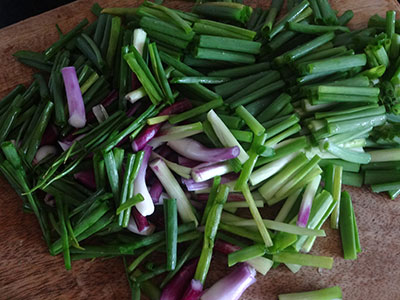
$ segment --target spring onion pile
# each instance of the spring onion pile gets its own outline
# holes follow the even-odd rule
[[[60,39],[43,52],[19,51],[13,54],[19,61],[38,70],[29,88],[19,85],[0,102],[0,170],[22,199],[23,209],[36,215],[51,255],[63,254],[66,269],[71,269],[74,260],[116,257],[123,258],[134,300],[143,293],[151,299],[230,299],[239,299],[243,292],[256,281],[256,273],[264,274],[282,264],[295,273],[303,267],[332,268],[334,258],[309,254],[317,238],[325,236],[324,223],[340,231],[344,259],[356,260],[361,249],[355,214],[350,195],[341,185],[370,185],[373,192],[385,192],[394,200],[400,193],[400,24],[392,10],[385,17],[371,16],[367,28],[352,31],[346,26],[354,14],[349,10],[339,17],[326,0],[289,1],[283,11],[283,0],[274,0],[267,10],[229,2],[196,3],[191,13],[184,12],[146,1],[138,7],[104,9],[95,4],[91,10],[99,18],[91,24],[85,19],[69,32],[60,32]],[[213,255],[217,251],[225,255],[232,272],[211,286],[205,283]],[[280,295],[278,299],[342,299],[341,287],[328,287],[318,291]],[[265,204],[281,206],[275,219],[265,219],[261,213]],[[243,218],[240,210],[248,210],[252,218]]]

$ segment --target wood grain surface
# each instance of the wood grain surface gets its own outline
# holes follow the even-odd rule
[[[333,270],[322,270],[304,267],[295,275],[283,266],[271,271],[264,277],[257,275],[257,282],[246,291],[242,298],[245,300],[276,299],[279,293],[295,292],[317,289],[335,285],[341,286],[346,300],[400,300],[400,203],[370,192],[367,188],[359,189],[347,187],[353,198],[355,211],[359,227],[361,243],[363,250],[356,261],[343,261],[339,234],[325,226],[327,237],[318,239],[311,253],[320,255],[333,256],[335,260]],[[65,271],[61,256],[55,257],[50,256],[42,239],[39,227],[33,215],[22,213],[21,201],[3,177],[0,177],[0,299],[76,299],[129,299],[130,292],[120,259],[73,262],[73,270]],[[0,30],[0,99],[18,83],[28,84],[31,80],[32,70],[17,63],[11,55],[17,50],[26,49],[42,51],[57,39],[55,24],[59,24],[63,31],[67,31],[74,27],[82,18],[91,16],[90,10],[93,0],[81,0]],[[363,0],[332,1],[334,8],[341,12],[351,8],[355,13],[355,17],[351,24],[352,28],[364,27],[370,15],[377,13],[383,16],[388,9],[400,10],[400,5],[394,0]],[[206,285],[207,287],[227,273],[226,258],[217,254],[214,259]],[[140,2],[135,0],[97,0],[101,6],[136,6]],[[166,6],[189,9],[192,4],[188,2],[174,1],[165,1]],[[250,1],[251,6],[268,5],[269,1]]]

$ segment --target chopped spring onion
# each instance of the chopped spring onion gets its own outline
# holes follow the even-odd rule
[[[151,157],[153,159],[158,158],[163,160],[170,169],[183,178],[189,179],[192,169],[184,166],[182,166],[166,159],[160,155],[154,152],[152,152]]]
[[[252,8],[237,1],[202,3],[198,0],[192,13],[146,1],[139,7],[102,9],[96,4],[91,11],[99,18],[91,24],[84,20],[70,32],[64,33],[58,28],[60,39],[43,53],[22,50],[13,54],[19,61],[40,71],[33,75],[33,83],[25,89],[21,84],[0,102],[0,170],[22,199],[24,210],[34,212],[52,255],[63,254],[67,270],[73,260],[124,256],[125,265],[130,256],[134,258],[126,269],[133,297],[139,299],[142,292],[150,299],[179,300],[209,299],[237,300],[255,280],[255,270],[264,275],[272,268],[282,263],[296,274],[304,265],[332,269],[333,258],[308,254],[315,242],[326,234],[322,227],[329,217],[333,228],[340,228],[344,259],[356,259],[361,248],[355,216],[359,207],[353,205],[349,194],[342,190],[342,184],[357,186],[369,184],[373,192],[384,192],[393,199],[400,194],[400,59],[400,24],[394,11],[387,12],[386,17],[372,16],[368,28],[354,31],[346,25],[354,15],[350,10],[338,16],[327,0],[291,0],[286,3],[286,12],[281,11],[284,1],[274,0],[268,8]],[[231,274],[209,287],[206,282],[215,250],[227,255],[228,266],[237,265]],[[318,291],[280,295],[279,299],[342,299],[340,288],[334,287]],[[274,220],[265,219],[264,204],[273,205],[280,201],[285,201]],[[164,273],[162,292],[149,280]],[[165,261],[156,261],[156,252],[162,252]]]
[[[324,289],[307,292],[302,292],[286,294],[280,294],[279,296],[279,300],[305,300],[303,299],[312,300],[335,300],[342,299],[342,292],[340,287],[336,286],[334,287],[326,288]]]
[[[317,230],[306,228],[301,227],[294,225],[281,222],[263,219],[264,224],[268,229],[273,230],[285,232],[299,235],[316,236],[326,236],[324,230]],[[254,220],[245,219],[232,215],[228,213],[224,212],[222,216],[223,223],[231,224],[239,226],[249,227],[256,226],[256,224]]]
[[[306,227],[311,210],[312,202],[314,197],[316,193],[321,180],[321,176],[316,176],[307,186],[304,192],[303,197],[300,208],[297,221],[297,226],[302,227]]]
[[[143,149],[146,144],[157,134],[160,129],[162,124],[160,123],[158,124],[152,125],[145,128],[135,139],[132,143],[132,147],[134,151],[138,151]],[[179,113],[191,108],[192,104],[187,100],[184,100],[176,102],[170,106],[162,110],[159,115],[161,116],[166,115],[170,115],[175,113]]]
[[[125,210],[131,207],[144,200],[143,196],[140,194],[138,194],[134,196],[134,197],[123,203],[117,208],[116,213],[118,215]]]
[[[230,164],[226,162],[221,162],[223,163],[209,163],[201,164],[193,168],[191,174],[192,177],[195,182],[202,182],[210,179],[216,177],[214,176],[219,176],[227,174],[233,171],[231,166]]]
[[[70,125],[76,128],[83,128],[86,124],[86,118],[85,107],[83,101],[82,95],[78,81],[77,75],[74,67],[64,67],[61,71],[67,96],[69,113],[69,119],[68,121]]]
[[[368,154],[369,154],[371,158],[370,162],[372,163],[379,162],[383,162],[396,161],[400,160],[400,149],[381,149],[383,150],[379,150],[369,151]]]
[[[245,262],[251,259],[263,256],[266,252],[266,249],[264,245],[256,244],[255,244],[236,251],[229,254],[228,257],[228,266],[230,267],[240,262]]]
[[[193,279],[192,278],[189,285],[181,299],[184,300],[194,300],[199,299],[202,294],[203,289],[203,285],[200,281]]]
[[[141,87],[137,89],[133,91],[132,91],[125,95],[125,99],[126,99],[132,103],[132,104],[145,97],[147,94],[144,88],[145,87]]]
[[[301,153],[287,163],[281,168],[279,172],[262,185],[258,190],[263,197],[267,200],[273,198],[274,195],[285,185],[285,181],[302,167],[307,164],[307,159],[304,154]]]
[[[289,155],[270,163],[265,165],[254,171],[253,172],[250,177],[250,181],[253,186],[258,184],[274,175],[278,172],[289,162],[294,158],[296,157],[296,153],[293,153]]]
[[[109,116],[107,112],[107,111],[102,104],[101,104],[94,106],[92,109],[92,111],[96,118],[99,123],[100,123],[106,120]]]
[[[183,291],[182,287],[187,286],[190,282],[193,277],[196,268],[197,262],[196,260],[192,260],[192,261],[182,267],[181,269],[164,288],[161,295],[160,299],[165,300],[171,300],[180,299],[183,295]],[[194,245],[198,245],[195,242]]]
[[[177,236],[178,238],[177,230],[178,224],[176,204],[176,199],[168,199],[164,200],[164,217],[166,225],[165,227],[166,237],[166,243],[167,259],[166,266],[168,270],[174,270],[176,266],[177,254]]]
[[[191,205],[184,192],[167,166],[161,159],[157,159],[150,163],[151,168],[171,198],[175,198],[177,201],[177,206],[178,212],[181,218],[185,222],[194,222],[197,224],[198,222]]]
[[[189,191],[200,191],[205,192],[202,190],[210,188],[212,185],[212,181],[211,179],[206,181],[198,182],[196,182],[192,179],[186,180],[186,178],[183,182],[188,190]],[[229,173],[227,174],[222,176],[221,181],[222,184],[229,183],[235,181],[238,177],[238,175],[234,173]]]
[[[273,257],[273,261],[282,263],[295,264],[301,265],[304,266],[312,266],[322,268],[331,269],[333,265],[333,258],[324,256],[315,256],[307,254],[294,253],[290,253],[286,252],[284,253],[274,254]]]
[[[357,253],[360,252],[359,245],[357,225],[356,224],[353,206],[351,200],[351,198],[348,192],[344,191],[341,198],[340,211],[339,225],[341,237],[344,256],[345,259],[351,259],[353,260],[357,258]]]
[[[164,130],[161,129],[157,137],[156,137],[152,140],[152,144],[157,146],[161,143],[165,142],[178,140],[191,136],[195,135],[199,133],[203,132],[203,127],[201,122],[197,122],[192,124],[177,126],[173,126]]]
[[[218,162],[228,160],[234,158],[238,156],[240,151],[239,147],[235,146],[228,148],[210,149],[204,146],[200,143],[192,139],[186,138],[177,140],[170,141],[166,144],[174,150],[174,151],[183,156],[190,159],[203,162]]]
[[[139,194],[143,195],[144,201],[137,203],[136,207],[142,216],[147,216],[153,214],[154,210],[154,205],[148,190],[145,180],[146,171],[151,154],[152,150],[150,146],[146,146],[143,151],[144,151],[144,156],[134,183],[135,187],[134,191],[134,195]]]
[[[147,124],[149,125],[153,125],[157,124],[162,123],[168,120],[170,116],[168,115],[164,115],[166,116],[160,116],[152,118],[147,119]]]
[[[35,156],[34,161],[37,164],[41,162],[41,161],[50,156],[57,154],[57,149],[55,146],[47,145],[43,145],[45,146],[41,146],[37,151]]]
[[[213,251],[214,243],[218,228],[223,207],[224,203],[226,202],[229,191],[229,187],[225,185],[221,185],[216,195],[215,199],[211,199],[213,203],[208,214],[205,225],[204,234],[203,246],[195,274],[194,279],[199,281],[204,284],[210,265]]]
[[[240,155],[239,153],[238,158],[242,164],[243,163],[249,158],[249,157],[245,150],[242,147],[229,130],[223,122],[213,110],[210,110],[207,115],[207,119],[211,124],[213,128],[221,143],[226,147],[238,147],[240,150]]]
[[[133,44],[134,46],[140,54],[141,55],[143,55],[143,50],[144,48],[147,35],[147,34],[143,29],[139,28],[138,28],[134,30],[133,35]]]
[[[221,279],[205,292],[201,297],[201,299],[208,300],[218,299],[223,300],[238,300],[246,289],[256,281],[255,276],[256,274],[255,269],[245,264],[242,264],[233,271],[225,277]]]

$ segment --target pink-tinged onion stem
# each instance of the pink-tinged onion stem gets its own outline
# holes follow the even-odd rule
[[[96,189],[96,185],[94,172],[91,168],[90,170],[81,171],[77,173],[74,174],[74,178],[79,182],[88,188],[92,190],[94,190]]]
[[[244,194],[238,193],[229,193],[228,195],[227,202],[235,202],[246,201],[246,200],[243,195]],[[196,200],[201,201],[208,201],[209,195],[208,193],[202,193],[200,194],[196,194]]]
[[[141,103],[137,103],[133,105],[128,109],[128,110],[126,114],[127,114],[128,117],[132,117],[137,110],[138,110],[141,105]]]
[[[201,182],[196,182],[192,179],[182,179],[183,183],[187,186],[188,191],[194,191],[206,189],[212,187],[213,181],[213,179]],[[238,174],[234,173],[230,173],[225,175],[221,176],[221,184],[228,183],[238,179]]]
[[[192,279],[190,283],[190,284],[186,290],[184,295],[182,298],[182,300],[196,300],[200,299],[201,294],[202,296],[203,287],[202,283],[200,281],[193,279]]]
[[[193,179],[197,182],[201,182],[214,178],[214,177],[224,175],[229,173],[232,172],[232,168],[228,162],[224,161],[225,162],[219,162],[203,163],[193,168],[191,174]]]
[[[153,224],[149,223],[149,226],[145,228],[141,231],[139,231],[136,222],[132,216],[131,217],[129,221],[127,229],[132,232],[139,235],[146,236],[151,235],[155,230],[156,226]]]
[[[215,283],[212,287],[205,291],[201,298],[203,300],[238,300],[246,289],[256,281],[255,277],[256,273],[255,269],[246,264],[240,264],[236,269],[226,276]]]
[[[307,186],[303,194],[303,198],[300,207],[297,220],[296,225],[300,227],[307,227],[307,225],[309,218],[313,201],[314,197],[316,193],[321,180],[321,176],[319,175],[314,178]]]
[[[171,160],[171,154],[173,154],[173,152],[170,148],[165,145],[164,145],[160,147],[155,151],[158,155],[159,155],[169,160]]]
[[[57,128],[54,125],[50,124],[49,124],[46,129],[42,137],[41,141],[40,146],[47,145],[53,145],[57,142],[58,134]]]
[[[112,90],[101,103],[104,107],[108,107],[110,105],[116,100],[118,99],[119,94],[117,90]]]
[[[241,249],[241,247],[231,244],[222,240],[217,239],[215,242],[214,247],[215,250],[226,255],[230,254],[231,253],[237,251]]]
[[[194,259],[187,264],[182,267],[181,269],[172,279],[165,287],[162,292],[160,300],[181,300],[184,292],[184,287],[188,286],[190,282],[194,275],[197,265],[198,259]]]
[[[208,148],[203,145],[195,140],[188,138],[184,138],[182,139],[168,142],[167,145],[179,154],[187,158],[198,161],[207,162],[219,162],[235,158],[240,154],[240,149],[236,146],[228,148]]]
[[[118,99],[118,91],[116,90],[112,90],[104,99],[101,103],[102,104],[104,108],[106,108],[111,104],[117,99]],[[90,122],[94,120],[95,118],[95,117],[92,111],[89,111],[87,114],[87,121]]]
[[[128,117],[132,117],[136,111],[137,111],[141,104],[139,103],[136,104],[131,106],[126,113],[126,114]],[[129,141],[129,136],[127,136],[119,142],[116,146],[117,147],[119,147],[123,145],[127,142]]]
[[[72,146],[73,142],[71,141],[58,141],[59,146],[61,147],[63,151],[66,151],[67,150]]]
[[[163,191],[163,187],[160,181],[156,178],[152,186],[151,187],[149,192],[152,199],[155,204],[156,204],[160,201],[160,197]]]
[[[51,145],[42,145],[38,150],[35,155],[34,161],[34,164],[37,164],[48,156],[57,154],[57,149],[55,146]]]
[[[178,164],[179,164],[186,167],[193,168],[200,164],[200,162],[198,161],[192,160],[187,158],[183,156],[178,156]]]
[[[58,141],[59,146],[61,147],[63,151],[65,151],[69,149],[75,141],[77,141],[83,138],[87,134],[82,134],[78,136],[71,135],[67,136],[63,141]]]
[[[44,198],[43,200],[45,204],[51,206],[51,207],[55,207],[55,201],[54,197],[50,194],[47,193]]]
[[[137,176],[134,182],[135,189],[135,195],[139,193],[144,197],[144,201],[140,202],[136,205],[137,210],[144,216],[151,215],[154,211],[154,204],[147,187],[145,179],[149,160],[151,155],[152,149],[150,146],[146,146],[143,150],[144,150],[144,156]]]
[[[132,210],[131,209],[135,221],[139,232],[141,232],[146,229],[146,228],[150,226],[148,220],[147,222],[147,218],[141,214],[140,213],[136,208],[137,207],[133,207]]]
[[[157,124],[145,127],[144,129],[139,135],[132,143],[132,149],[136,152],[142,150],[147,143],[151,141],[155,136],[161,127],[163,123],[158,123],[160,124]]]
[[[63,67],[61,71],[63,78],[68,103],[69,115],[70,116],[68,121],[70,125],[76,128],[83,128],[86,124],[86,115],[85,108],[76,72],[75,67]]]
[[[154,138],[157,133],[160,129],[163,123],[158,123],[158,124],[147,126],[132,143],[132,147],[134,151],[138,151],[142,150],[147,143]],[[166,108],[159,113],[159,116],[175,114],[185,111],[193,107],[190,101],[186,99],[183,100],[179,101]]]

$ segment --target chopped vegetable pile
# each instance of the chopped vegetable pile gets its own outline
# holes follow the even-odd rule
[[[342,184],[355,186],[370,185],[373,192],[385,192],[394,200],[400,193],[400,24],[394,11],[388,11],[386,17],[371,16],[367,28],[353,31],[346,26],[354,14],[350,10],[338,16],[327,0],[289,1],[283,10],[283,0],[274,0],[267,10],[230,2],[197,2],[190,13],[146,1],[138,7],[104,9],[95,4],[91,11],[98,17],[91,25],[86,18],[69,32],[60,32],[60,39],[42,53],[21,50],[13,54],[19,61],[38,70],[29,88],[19,85],[0,102],[0,171],[23,200],[23,209],[36,215],[51,255],[63,254],[66,269],[71,269],[74,260],[116,257],[123,258],[134,299],[140,299],[141,292],[151,299],[174,300],[237,300],[247,288],[272,268],[285,266],[295,273],[305,266],[332,269],[334,258],[309,254],[317,238],[325,236],[324,223],[340,231],[344,259],[356,260],[361,250],[356,218],[350,194],[342,188]],[[210,286],[206,282],[214,252],[226,254],[231,273]],[[279,295],[279,299],[342,299],[341,288],[336,286],[316,291]],[[264,203],[270,206],[277,204],[281,208],[273,220],[263,218]],[[248,210],[253,218],[243,218],[242,210]]]

